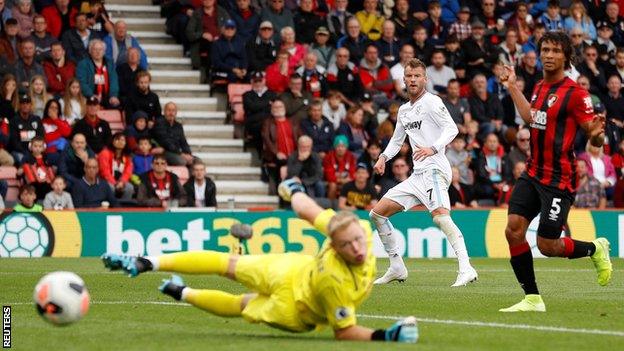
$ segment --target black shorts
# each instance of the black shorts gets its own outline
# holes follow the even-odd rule
[[[574,201],[574,195],[570,192],[551,187],[546,186],[535,180],[531,179],[524,173],[517,181],[514,187],[509,203],[508,214],[515,214],[524,217],[530,222],[540,213],[540,220],[537,234],[542,237],[549,239],[556,239],[560,237],[564,226],[566,224],[569,211]]]

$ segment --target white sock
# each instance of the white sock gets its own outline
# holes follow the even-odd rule
[[[152,270],[154,271],[158,271],[159,269],[159,258],[156,256],[145,256],[144,258],[150,261],[152,265]]]
[[[404,266],[402,258],[398,252],[398,244],[396,243],[396,239],[393,233],[394,228],[388,218],[383,216],[379,215],[372,211],[369,213],[371,221],[375,224],[378,234],[386,252],[388,253],[389,258],[391,267]]]
[[[433,218],[434,223],[444,232],[447,237],[447,239],[453,248],[458,259],[460,272],[471,268],[467,251],[462,233],[453,221],[449,215],[438,215]]]

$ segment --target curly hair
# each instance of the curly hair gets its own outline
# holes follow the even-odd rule
[[[564,67],[566,70],[571,68],[571,63],[574,58],[574,51],[569,35],[562,31],[547,31],[539,41],[537,49],[538,53],[541,53],[541,48],[544,42],[548,42],[556,45],[560,45],[564,53],[565,57],[565,63]]]

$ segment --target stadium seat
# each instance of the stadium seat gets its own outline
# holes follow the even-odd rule
[[[237,124],[241,124],[244,122],[245,118],[243,106],[243,101],[242,97],[244,93],[252,89],[251,84],[228,84],[228,111],[230,116],[230,120]]]
[[[183,166],[168,166],[168,171],[169,171],[177,175],[181,184],[183,185],[189,178],[189,172],[187,167]]]
[[[0,169],[0,179],[6,180],[8,184],[8,191],[5,200],[5,205],[7,202],[10,203],[17,201],[17,196],[19,188],[21,184],[20,180],[17,177],[16,173],[17,169],[11,166],[2,166]]]
[[[120,132],[124,130],[125,126],[123,117],[122,113],[118,110],[114,109],[108,110],[102,110],[98,111],[98,117],[103,120],[107,121],[110,125],[112,133]]]

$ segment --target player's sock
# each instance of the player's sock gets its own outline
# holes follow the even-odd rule
[[[371,221],[375,224],[378,234],[386,252],[388,253],[389,258],[391,267],[399,265],[404,266],[402,259],[398,251],[398,244],[396,243],[396,239],[393,234],[394,228],[392,224],[388,218],[380,215],[371,210],[369,214]]]
[[[532,253],[528,242],[514,247],[510,247],[511,258],[510,261],[517,279],[526,294],[539,295],[538,289],[536,285]]]
[[[438,215],[433,218],[434,223],[444,232],[458,259],[460,272],[468,270],[471,268],[469,258],[462,233],[449,215]]]
[[[188,302],[194,306],[219,316],[228,317],[234,317],[241,316],[241,304],[245,295],[235,295],[217,290],[201,290],[185,287],[181,294],[182,301]]]
[[[213,274],[224,275],[227,271],[230,254],[212,251],[192,251],[188,252],[182,252],[164,255],[157,258],[149,258],[155,270],[184,273],[199,274]]]
[[[568,237],[559,239],[563,241],[565,249],[564,253],[564,257],[571,259],[579,258],[583,257],[592,256],[596,250],[596,247],[594,243],[575,240]]]

